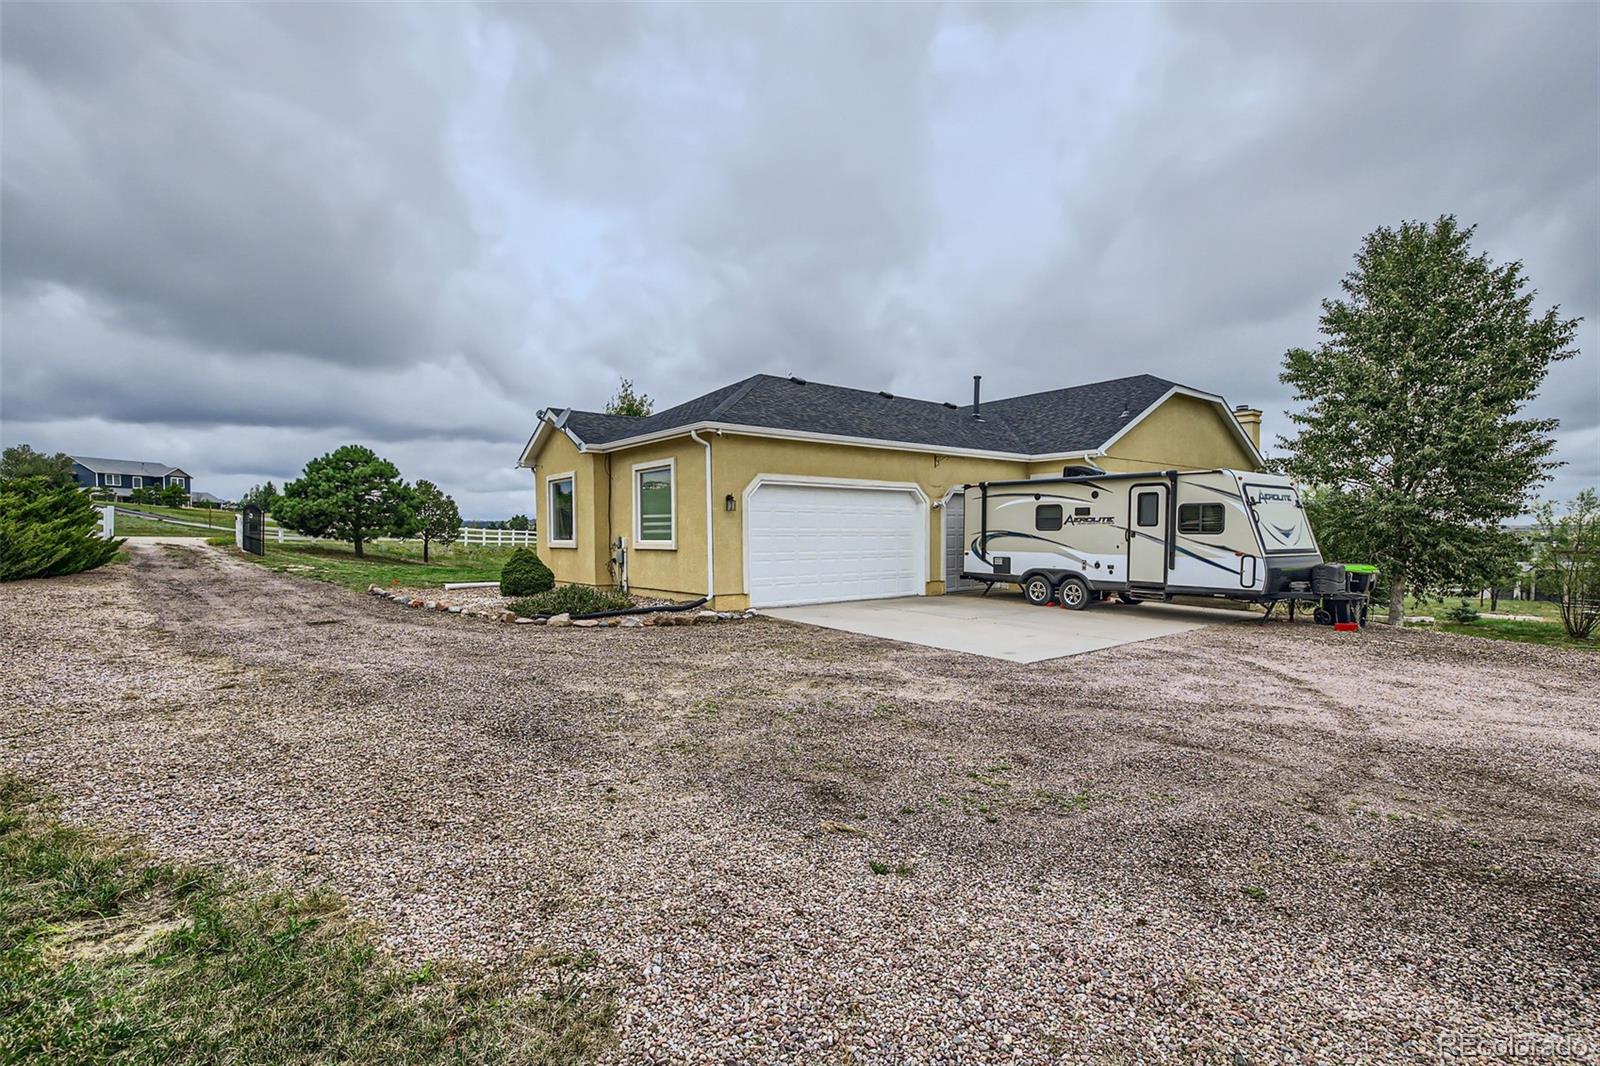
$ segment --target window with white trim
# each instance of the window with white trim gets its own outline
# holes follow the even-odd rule
[[[548,544],[552,546],[576,547],[575,526],[575,478],[569,474],[549,478],[547,482],[550,525]]]
[[[104,479],[103,484],[109,486],[121,487],[122,483],[122,475],[119,473],[107,473],[102,475]]]
[[[143,488],[143,480],[142,476],[132,476],[130,487],[136,489]]]
[[[675,548],[675,471],[673,462],[634,467],[635,532],[635,544],[641,548]]]

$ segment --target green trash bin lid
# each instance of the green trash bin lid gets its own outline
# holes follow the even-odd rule
[[[1369,573],[1377,573],[1378,569],[1375,565],[1369,564],[1344,564],[1346,572]]]

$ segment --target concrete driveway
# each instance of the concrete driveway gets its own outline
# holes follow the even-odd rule
[[[1019,593],[995,591],[986,596],[972,593],[859,601],[760,610],[764,616],[1026,664],[1194,630],[1210,624],[1255,623],[1260,613],[1146,602],[1136,606],[1102,602],[1082,611],[1029,606]]]

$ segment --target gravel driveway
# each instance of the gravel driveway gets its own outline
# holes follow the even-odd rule
[[[619,1061],[950,1062],[1401,1060],[1436,1054],[1439,1038],[1588,1037],[1600,1023],[1600,656],[1427,633],[1334,634],[1311,626],[1218,627],[1027,667],[778,622],[590,631],[501,626],[406,610],[331,586],[271,573],[213,548],[137,547],[130,563],[71,578],[0,586],[5,662],[0,698],[0,761],[64,795],[70,817],[145,834],[158,850],[330,885],[349,896],[405,957],[459,955],[497,963],[535,952],[590,950],[621,998]]]

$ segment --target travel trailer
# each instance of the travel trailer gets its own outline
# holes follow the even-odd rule
[[[1296,486],[1280,475],[1232,470],[1109,473],[1068,471],[1065,476],[966,485],[964,578],[987,583],[1016,583],[1030,603],[1079,609],[1114,595],[1125,604],[1177,595],[1227,597],[1271,605],[1281,601],[1314,603],[1319,623],[1349,622],[1363,617],[1371,573],[1324,563]]]

